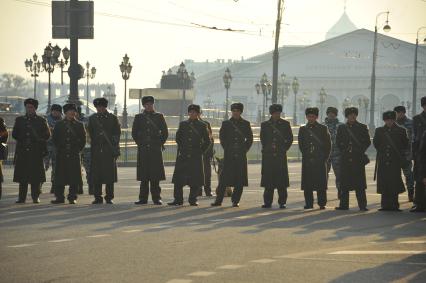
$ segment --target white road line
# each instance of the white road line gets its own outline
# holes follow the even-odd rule
[[[251,215],[246,215],[242,216],[234,217],[236,219],[246,219],[254,217]]]
[[[186,223],[187,227],[188,226],[200,225],[202,223],[198,222],[189,222],[191,223]]]
[[[260,259],[256,260],[253,260],[249,262],[256,263],[265,264],[274,262],[277,260],[271,259]]]
[[[16,245],[8,246],[6,247],[13,248],[19,248],[28,247],[36,245],[37,244],[19,244],[21,245]]]
[[[72,241],[75,239],[69,238],[65,239],[63,239],[55,240],[47,241],[50,243],[59,243]]]
[[[173,279],[166,282],[167,283],[191,283],[192,281],[193,280],[183,279]]]
[[[96,234],[98,235],[93,235],[85,236],[88,238],[96,238],[107,237],[111,236],[108,234]]]
[[[216,273],[217,272],[203,271],[199,271],[195,272],[188,274],[188,276],[203,277],[211,276],[212,275]]]
[[[212,222],[222,222],[227,220],[225,219],[213,219],[208,221]]]
[[[225,265],[217,267],[217,269],[229,270],[233,270],[238,269],[244,267],[244,265]]]
[[[258,216],[267,216],[275,213],[273,212],[265,212],[256,214]]]
[[[407,241],[399,242],[399,244],[425,244],[426,242],[426,241],[417,241],[413,240],[415,241]]]
[[[149,228],[147,228],[151,230],[152,229],[160,229],[174,227],[171,225],[157,225],[159,226],[154,226]]]
[[[426,253],[426,251],[403,250],[397,250],[399,251],[393,250],[374,250],[372,251],[339,251],[328,253],[330,255],[395,255],[414,254],[422,254]]]
[[[127,230],[121,231],[124,233],[133,233],[140,232],[143,230],[139,229],[135,229],[131,230]]]

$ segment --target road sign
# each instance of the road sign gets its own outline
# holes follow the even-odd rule
[[[71,13],[72,11],[70,7],[70,1],[52,1],[52,38],[57,39],[65,39],[69,38],[73,36],[80,39],[94,39],[94,1],[80,1],[76,2],[76,7],[74,11],[73,11],[76,18],[78,25],[75,36],[72,32],[70,26]]]

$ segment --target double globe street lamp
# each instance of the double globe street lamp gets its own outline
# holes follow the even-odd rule
[[[96,74],[96,68],[94,67],[90,68],[90,64],[87,60],[86,65],[85,75],[87,80],[86,83],[86,115],[89,115],[89,79],[94,79],[94,78]]]
[[[179,120],[180,122],[184,120],[183,119],[185,111],[186,103],[186,90],[192,88],[195,82],[195,75],[192,71],[190,75],[189,75],[183,62],[180,63],[177,73],[177,77],[182,90],[182,95],[181,108]]]
[[[27,72],[31,73],[31,77],[34,77],[34,99],[36,99],[36,92],[37,82],[37,78],[39,75],[40,71],[42,71],[41,67],[41,63],[38,59],[38,57],[36,53],[35,52],[32,59],[26,59],[25,61],[25,65]]]
[[[263,95],[263,99],[262,116],[260,120],[262,122],[264,121],[265,117],[266,108],[268,103],[269,97],[271,95],[272,87],[272,83],[269,81],[267,76],[266,73],[264,73],[261,78],[259,84],[258,82],[255,86],[256,91],[258,95],[261,94]]]
[[[129,79],[131,71],[132,71],[132,66],[130,62],[129,63],[129,58],[126,53],[119,67],[122,74],[122,77],[124,81],[124,104],[122,116],[122,127],[126,129],[128,128],[128,123],[127,102],[127,80]]]
[[[292,84],[292,88],[294,95],[294,101],[293,118],[293,125],[297,125],[297,95],[299,88],[299,83],[297,77],[294,77]]]

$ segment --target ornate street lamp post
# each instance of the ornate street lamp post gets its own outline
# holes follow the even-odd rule
[[[25,62],[26,71],[31,73],[31,77],[34,77],[34,99],[36,99],[36,92],[37,82],[37,78],[39,75],[40,71],[42,71],[41,67],[41,63],[38,59],[38,57],[36,53],[35,52],[32,59],[26,59]]]
[[[294,95],[294,101],[293,118],[293,125],[297,125],[297,95],[299,88],[299,83],[297,77],[294,77],[292,84],[292,88]]]
[[[272,90],[272,85],[269,81],[267,76],[265,72],[261,77],[260,82],[259,84],[258,82],[255,86],[256,91],[258,95],[261,94],[263,95],[262,112],[262,116],[260,121],[263,122],[265,117],[265,115],[268,99],[268,95],[270,95]]]
[[[95,76],[96,72],[96,68],[94,67],[90,68],[90,64],[87,60],[86,67],[85,75],[87,80],[86,83],[86,115],[89,115],[89,79],[93,79]]]
[[[419,33],[422,29],[426,29],[426,26],[422,26],[424,27],[420,27],[417,31],[416,42],[415,50],[414,63],[414,70],[413,85],[413,89],[412,108],[412,116],[413,118],[416,114],[417,96],[417,66],[418,62],[417,57],[418,53],[419,37]],[[424,43],[426,43],[426,38],[425,36]]]
[[[58,59],[60,55],[61,50],[59,46],[55,44],[55,47],[52,47],[51,43],[49,43],[44,50],[44,54],[42,56],[42,64],[43,68],[48,74],[48,101],[46,114],[47,112],[47,115],[50,111],[51,103],[51,74],[54,70],[56,65],[59,63]]]
[[[371,132],[374,133],[375,127],[374,117],[375,115],[375,91],[376,73],[375,75],[376,70],[377,50],[377,45],[378,29],[377,24],[378,26],[378,20],[379,16],[386,14],[387,15],[386,20],[386,22],[383,28],[384,32],[388,32],[392,29],[391,28],[388,23],[389,13],[389,11],[385,12],[382,12],[378,14],[377,13],[376,19],[374,36],[373,57],[372,71],[371,80],[371,92],[370,99],[371,103],[370,112],[370,123],[369,127]]]
[[[189,77],[184,63],[182,62],[179,67],[177,72],[177,76],[179,81],[181,85],[182,92],[182,96],[181,109],[180,114],[179,121],[183,121],[184,113],[185,113],[186,101],[186,91]]]
[[[125,85],[124,86],[124,104],[122,116],[122,127],[126,129],[128,128],[128,123],[127,102],[127,81],[129,78],[130,74],[132,70],[132,66],[129,61],[129,58],[126,53],[122,61],[120,65],[119,65]]]
[[[228,102],[229,104],[228,92],[231,85],[232,80],[231,71],[228,69],[230,68],[226,68],[224,76],[223,75],[223,80],[226,91],[225,111],[225,115],[224,119],[227,120],[229,119],[228,112]]]

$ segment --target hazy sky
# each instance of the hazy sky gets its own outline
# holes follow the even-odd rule
[[[163,71],[187,58],[199,61],[222,59],[239,59],[243,56],[247,58],[273,49],[273,31],[276,18],[277,0],[188,0],[97,0],[95,4],[95,40],[79,40],[79,63],[84,66],[87,60],[97,68],[98,72],[94,82],[112,82],[116,84],[119,101],[123,100],[122,96],[124,84],[118,66],[126,52],[134,68],[127,86],[137,88],[155,87]],[[2,41],[0,48],[0,72],[16,73],[31,78],[25,70],[24,61],[35,52],[40,55],[49,41],[62,47],[69,46],[69,40],[51,40],[51,1],[43,0],[0,0],[0,34]],[[280,45],[306,45],[324,40],[325,34],[332,25],[340,18],[344,9],[345,0],[285,0],[285,7]],[[389,10],[392,30],[388,35],[411,42],[415,41],[417,29],[422,26],[426,26],[426,0],[348,0],[346,4],[346,13],[358,28],[374,29],[375,17],[378,12]],[[235,30],[245,30],[245,33],[225,32],[193,27],[191,23],[222,28],[231,28]],[[58,71],[52,74],[52,80],[59,82],[61,77]],[[47,80],[47,74],[41,73],[41,80]],[[116,16],[104,16],[109,13]],[[386,19],[381,18],[381,24]]]

